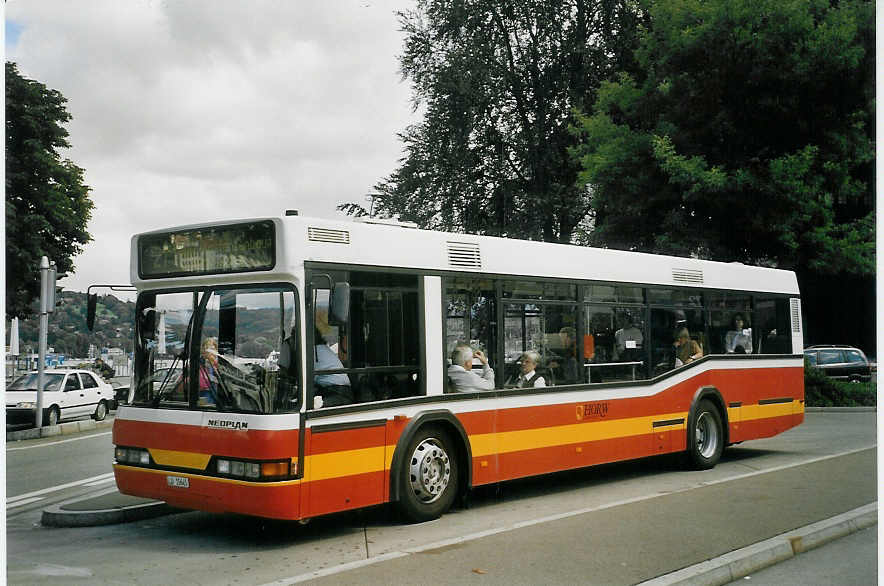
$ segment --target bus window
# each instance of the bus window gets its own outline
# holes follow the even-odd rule
[[[753,325],[753,312],[745,311],[710,311],[709,336],[709,353],[716,354],[752,354],[754,349],[752,323]]]
[[[450,356],[453,349],[460,344],[470,345],[475,350],[482,350],[488,358],[490,367],[497,368],[497,332],[495,283],[488,279],[462,278],[453,278],[446,281],[446,358]],[[473,366],[480,365],[477,358]]]
[[[527,303],[525,304],[507,304],[504,309],[506,325],[505,330],[505,344],[506,356],[504,378],[511,385],[518,377],[520,370],[519,360],[523,352],[531,350],[537,352],[541,358],[536,371],[545,378],[546,386],[573,384],[584,381],[577,355],[576,306],[566,305],[540,305]]]
[[[591,346],[585,340],[584,345],[585,368],[588,373],[588,381],[595,383],[643,379],[646,375],[647,353],[645,341],[647,336],[643,307],[624,307],[600,305],[590,305],[585,307],[585,321]]]
[[[419,395],[421,391],[420,371],[421,337],[419,326],[418,277],[413,275],[360,272],[352,272],[346,275],[339,275],[339,280],[346,279],[351,285],[349,322],[345,324],[330,324],[328,317],[329,293],[327,279],[314,279],[313,299],[315,336],[319,336],[314,345],[314,394],[324,397],[320,405],[327,407],[353,403],[359,403]],[[320,360],[319,351],[326,357]]]
[[[187,406],[205,409],[249,413],[272,413],[296,410],[299,398],[295,320],[295,297],[292,289],[274,288],[244,288],[228,290],[215,290],[199,295],[192,291],[176,293],[145,293],[139,298],[134,380],[135,386],[134,403],[162,408]],[[197,356],[198,363],[193,365],[192,356]],[[204,307],[201,317],[194,314]]]
[[[293,362],[294,293],[279,289],[238,289],[234,290],[214,290],[208,300],[199,340],[199,356],[197,390],[197,405],[204,408],[253,413],[270,413],[292,409],[297,402],[297,377]]]
[[[135,385],[133,402],[142,404],[154,402],[157,397],[162,397],[163,403],[176,403],[180,406],[188,403],[186,388],[180,379],[187,374],[183,367],[187,352],[186,343],[192,316],[195,310],[197,297],[193,291],[174,293],[143,293],[138,300],[136,315],[136,338],[134,379]]]
[[[706,354],[704,312],[700,309],[682,308],[651,308],[651,343],[653,371],[654,376],[664,373],[678,366],[684,365],[678,357],[674,344],[678,335],[682,330],[687,329],[690,342],[696,343],[702,353]]]
[[[791,325],[788,298],[758,297],[755,304],[756,310],[755,314],[756,324],[756,343],[757,353],[770,354],[791,354]]]

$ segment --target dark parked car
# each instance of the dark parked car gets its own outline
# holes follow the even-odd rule
[[[863,352],[855,347],[838,345],[813,345],[804,350],[805,356],[811,366],[821,369],[828,376],[836,379],[854,382],[864,382],[870,380],[871,371],[869,361]]]

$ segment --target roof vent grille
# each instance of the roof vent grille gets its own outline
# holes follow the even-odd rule
[[[801,316],[800,299],[796,298],[790,298],[791,314],[791,326],[792,332],[797,334],[801,332]]]
[[[448,260],[449,266],[462,269],[482,269],[480,250],[478,243],[468,243],[447,241]]]
[[[350,244],[350,237],[349,232],[345,230],[322,228],[312,227],[308,227],[308,241],[323,242],[346,244]]]
[[[672,271],[672,277],[674,282],[692,284],[704,284],[704,278],[702,270],[688,269],[680,269],[674,268]]]

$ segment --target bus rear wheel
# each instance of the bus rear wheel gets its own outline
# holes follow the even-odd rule
[[[690,467],[697,470],[703,470],[712,468],[719,462],[724,446],[724,436],[721,415],[713,403],[707,400],[701,400],[697,407],[693,422],[688,431],[687,462]]]
[[[459,483],[459,469],[454,446],[449,434],[437,427],[425,427],[418,432],[408,445],[406,450],[407,458],[399,470],[400,496],[398,503],[399,511],[407,521],[420,522],[436,519],[448,510],[455,499]]]

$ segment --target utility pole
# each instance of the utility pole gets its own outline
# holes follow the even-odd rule
[[[56,266],[54,262],[50,263],[46,256],[42,256],[40,264],[41,285],[38,363],[38,383],[35,422],[37,429],[42,428],[42,419],[45,360],[47,344],[48,322],[48,314],[54,311],[55,301]]]

